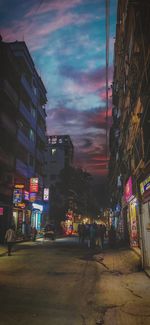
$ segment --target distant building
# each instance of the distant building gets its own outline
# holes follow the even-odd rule
[[[48,185],[52,185],[56,183],[58,181],[60,172],[62,169],[68,166],[72,166],[73,163],[74,149],[71,139],[69,135],[59,135],[55,136],[48,136],[47,138],[48,142],[47,147],[47,165],[46,180],[46,184]]]
[[[50,222],[54,222],[57,223],[61,218],[61,221],[64,216],[63,208],[65,204],[65,197],[61,194],[59,189],[56,185],[59,180],[60,180],[59,176],[61,171],[66,167],[71,167],[73,164],[74,148],[71,139],[69,135],[56,135],[54,136],[47,136],[46,162],[46,175],[45,182],[46,186],[48,189],[50,194],[49,197],[49,218]]]
[[[1,73],[0,80],[0,215],[0,226],[4,231],[10,221],[12,213],[14,222],[18,231],[22,231],[22,224],[30,223],[32,218],[32,224],[39,228],[41,212],[38,208],[32,209],[32,200],[29,186],[31,177],[38,179],[38,191],[34,197],[33,201],[42,200],[42,191],[44,183],[45,168],[45,157],[44,157],[46,142],[46,118],[45,105],[47,101],[46,94],[46,90],[42,81],[35,68],[34,63],[31,57],[25,42],[19,42],[7,43],[0,40],[0,69]]]

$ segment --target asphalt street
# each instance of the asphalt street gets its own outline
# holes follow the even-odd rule
[[[76,237],[56,239],[56,241],[40,240],[36,242],[27,242],[16,244],[11,257],[7,256],[6,247],[0,247],[0,325],[78,325],[93,325],[97,324],[112,325],[150,325],[150,278],[141,270],[138,257],[131,249],[117,249],[111,250],[107,248],[102,253],[97,249],[92,251],[86,245],[81,245]]]

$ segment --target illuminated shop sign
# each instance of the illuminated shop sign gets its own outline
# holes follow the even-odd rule
[[[146,190],[147,191],[149,188],[150,190],[150,174],[144,181],[140,183],[140,190],[142,196]]]
[[[24,190],[23,196],[24,194],[24,199],[25,201],[29,201],[29,192]]]
[[[44,188],[43,199],[44,201],[48,201],[49,199],[49,188]]]
[[[43,206],[39,204],[35,203],[33,203],[32,206],[34,209],[40,210],[41,213],[43,210]]]
[[[4,211],[4,208],[2,207],[0,207],[0,215],[3,215]]]
[[[32,192],[37,193],[38,191],[38,178],[30,178],[30,192]]]
[[[132,199],[133,195],[132,190],[132,178],[130,177],[127,182],[125,186],[124,197],[125,195],[125,201],[128,202]]]
[[[24,184],[15,184],[15,188],[19,189],[23,189],[24,188]]]
[[[37,194],[35,193],[30,193],[30,202],[34,202],[37,198]]]
[[[25,203],[16,203],[15,206],[23,209],[24,207],[25,209]]]
[[[16,203],[21,203],[22,201],[22,189],[14,189],[13,196],[13,201],[14,205]]]

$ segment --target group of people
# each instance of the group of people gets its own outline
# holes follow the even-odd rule
[[[79,224],[78,228],[79,242],[83,244],[85,241],[86,239],[87,241],[89,249],[90,248],[94,248],[97,246],[101,248],[102,250],[104,243],[104,238],[106,234],[106,226],[103,224],[98,225],[95,222],[91,224],[83,224],[85,223]]]
[[[79,242],[83,244],[86,241],[89,248],[93,248],[98,247],[101,249],[105,248],[104,247],[104,240],[107,234],[106,233],[106,228],[105,224],[98,224],[94,222],[95,223],[89,224],[85,224],[83,223],[78,225],[78,228]],[[108,231],[108,242],[110,247],[113,248],[115,247],[116,241],[116,232],[114,227],[112,226],[111,226]]]

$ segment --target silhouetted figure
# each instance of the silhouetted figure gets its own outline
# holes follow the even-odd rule
[[[112,224],[108,233],[109,242],[109,246],[113,248],[114,248],[116,244],[116,231],[113,225]]]
[[[82,224],[79,224],[78,229],[79,239],[79,243],[80,241],[83,245],[85,238],[85,226],[82,222]]]
[[[11,256],[12,248],[16,239],[16,236],[15,231],[13,226],[10,226],[6,232],[5,237],[5,241],[7,242],[8,250],[8,256]]]
[[[31,230],[32,240],[35,241],[36,241],[37,231],[35,227],[34,226]]]
[[[97,229],[97,225],[94,223],[90,225],[90,248],[95,248],[96,242]]]

